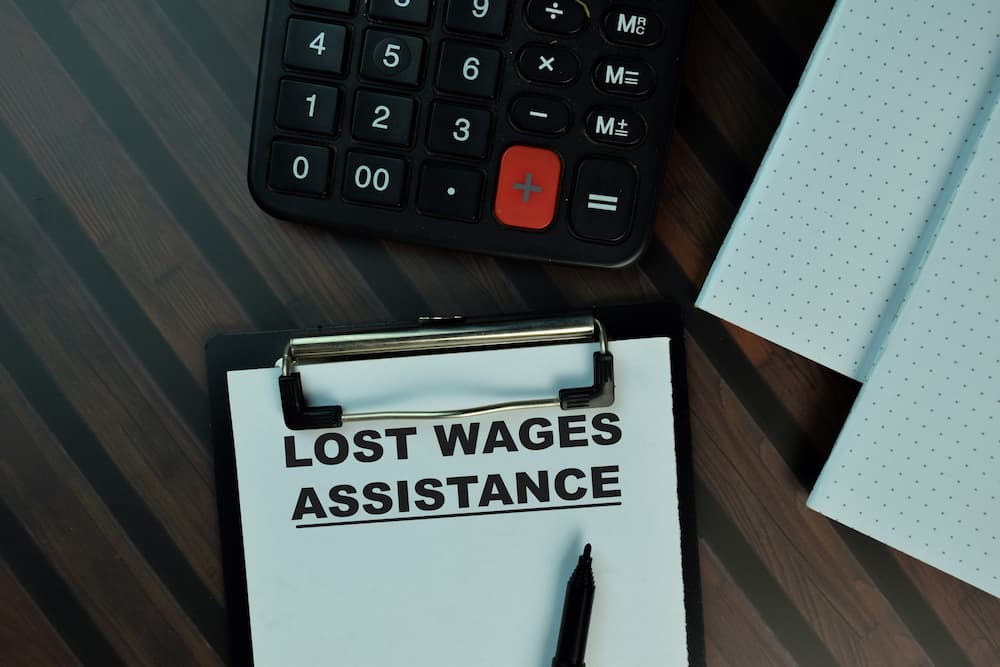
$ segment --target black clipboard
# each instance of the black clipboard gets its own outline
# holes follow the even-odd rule
[[[690,665],[705,665],[694,490],[683,327],[678,306],[658,303],[601,307],[544,316],[529,314],[488,318],[426,318],[414,323],[385,323],[366,326],[318,327],[313,329],[219,335],[210,340],[206,346],[218,508],[229,632],[230,664],[253,665],[247,585],[232,422],[226,372],[289,364],[290,341],[331,337],[358,332],[388,336],[404,332],[445,332],[459,328],[466,330],[530,322],[576,321],[592,317],[605,340],[667,336],[670,340],[671,367],[683,579]],[[280,392],[288,428],[335,428],[345,416],[341,406],[309,406],[296,380],[285,379],[294,375],[294,369],[285,367],[275,392]],[[569,388],[555,400],[569,399],[569,408],[582,406],[580,401],[606,401],[609,387],[613,393],[613,362],[595,352],[594,387]],[[366,358],[377,356],[446,353],[454,350],[453,346],[376,354],[365,352],[336,354],[337,359]],[[461,345],[465,350],[486,349],[501,346],[493,340],[478,344],[465,340]],[[525,346],[557,342],[529,336],[510,346]]]

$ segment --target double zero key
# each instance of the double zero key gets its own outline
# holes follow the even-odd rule
[[[395,207],[402,205],[406,172],[406,164],[403,159],[354,151],[347,155],[344,174],[343,193],[344,198],[350,201]]]

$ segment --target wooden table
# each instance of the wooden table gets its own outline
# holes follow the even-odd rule
[[[830,0],[699,0],[654,245],[635,267],[614,272],[534,265],[341,236],[269,219],[250,200],[244,178],[263,0],[0,0],[0,363],[0,665],[217,664],[228,654],[202,344],[216,332],[411,318],[427,314],[485,314],[664,298],[690,306],[754,173],[828,13]],[[805,509],[804,501],[858,390],[852,382],[760,339],[692,310],[689,314],[689,367],[707,664],[1000,665],[1000,601]]]

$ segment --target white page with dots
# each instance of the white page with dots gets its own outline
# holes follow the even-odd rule
[[[888,2],[841,0],[835,7],[798,88],[696,303],[699,307],[860,381],[865,379],[943,219],[948,200],[954,195],[994,100],[1000,63],[1000,5],[992,1],[893,0]]]
[[[1000,597],[1000,252],[1000,111],[998,107],[989,121],[928,258],[865,386],[808,501],[812,508]]]

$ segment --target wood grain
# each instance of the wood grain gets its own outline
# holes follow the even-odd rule
[[[739,587],[731,578],[710,548],[703,541],[699,546],[702,594],[706,627],[706,662],[709,667],[736,666],[742,665],[779,666],[795,665],[793,659],[771,631]]]
[[[858,385],[799,356],[691,308],[833,4],[831,0],[696,0],[676,125],[651,249],[635,266],[615,271],[539,265],[341,235],[268,218],[251,200],[244,177],[264,2],[234,0],[0,0],[0,343],[0,656],[0,664],[220,664],[226,659],[222,581],[210,450],[203,344],[221,331],[410,319],[424,314],[475,315],[546,310],[653,299],[678,300],[689,315],[689,368],[706,654],[708,665],[1000,665],[1000,601],[805,509],[804,499],[855,398]]]
[[[213,592],[217,600],[222,600],[221,572],[218,555],[218,533],[215,512],[191,512],[191,507],[211,508],[214,504],[212,460],[206,447],[174,413],[152,379],[142,369],[91,299],[75,285],[70,271],[33,225],[31,218],[0,179],[0,204],[6,215],[5,242],[0,249],[0,303],[44,365],[36,371],[53,375],[69,402],[100,441],[107,456],[138,491]]]
[[[28,667],[38,665],[48,665],[52,667],[73,667],[81,664],[48,621],[46,617],[3,562],[0,562],[0,598],[4,603],[0,608],[0,626],[5,630],[0,635],[0,656],[4,656],[6,664],[12,667]]]
[[[5,447],[0,472],[3,501],[18,515],[42,553],[53,563],[105,636],[109,638],[124,661],[129,664],[210,664],[218,661],[187,616],[179,612],[168,589],[159,581],[96,495],[16,389],[9,376],[0,373],[0,422],[16,447]]]
[[[904,656],[909,664],[927,663],[918,644],[911,639],[887,600],[869,594],[876,591],[865,572],[859,567],[825,518],[804,508],[805,492],[719,377],[696,345],[688,346],[691,394],[692,432],[696,473],[716,495],[754,550],[840,664],[879,665]],[[879,641],[871,641],[874,633],[883,633]]]

